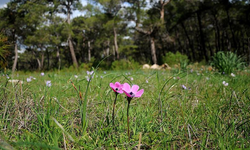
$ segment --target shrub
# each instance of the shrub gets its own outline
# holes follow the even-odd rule
[[[219,51],[221,52],[217,52],[212,58],[211,65],[215,67],[218,71],[222,73],[229,74],[236,70],[243,69],[245,65],[244,58],[240,56],[236,56],[238,55],[232,52],[225,52]]]
[[[175,64],[183,64],[185,66],[189,61],[188,56],[180,53],[180,52],[175,53],[169,52],[163,57],[163,61],[169,65],[172,66]]]
[[[92,70],[91,69],[96,59],[94,58],[96,57],[91,57],[91,61],[87,63],[83,63],[80,65],[80,69],[88,70]]]
[[[182,71],[187,70],[188,62],[188,60],[180,60],[180,66],[181,70],[184,70]]]
[[[132,59],[131,60],[121,59],[122,60],[117,60],[112,63],[111,68],[113,70],[124,70],[135,69],[139,69],[140,67],[139,63],[135,61]]]

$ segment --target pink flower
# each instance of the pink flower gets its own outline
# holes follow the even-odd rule
[[[110,86],[115,93],[121,93],[119,94],[123,93],[122,89],[123,85],[121,83],[117,82],[115,84],[111,83],[110,82]]]
[[[125,94],[129,97],[131,98],[136,97],[142,97],[140,96],[144,93],[144,89],[142,89],[138,91],[139,87],[138,85],[133,85],[131,89],[130,85],[128,83],[124,83],[123,85],[123,89],[122,89]]]

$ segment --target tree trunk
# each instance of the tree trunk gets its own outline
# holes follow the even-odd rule
[[[155,48],[155,41],[154,37],[151,37],[150,35],[150,42],[151,52],[152,60],[154,64],[157,64],[156,49]]]
[[[114,46],[116,54],[116,59],[119,60],[119,54],[117,41],[117,37],[116,28],[112,29],[114,30]]]
[[[73,63],[73,64],[77,69],[78,67],[78,63],[76,58],[74,49],[72,40],[71,35],[69,32],[68,38],[68,42],[71,55]],[[68,10],[67,13],[67,22],[70,26],[70,6],[68,6],[67,9]]]
[[[73,63],[73,64],[77,69],[78,67],[78,63],[76,58],[74,49],[71,37],[71,36],[70,34],[68,38],[69,48],[70,50]]]
[[[109,56],[110,48],[110,40],[108,39],[107,43],[106,52],[106,56]]]
[[[58,63],[58,69],[59,71],[61,67],[61,63],[60,52],[59,47],[57,45],[57,54],[56,52]]]
[[[18,58],[18,53],[17,44],[17,40],[15,44],[15,50],[14,48],[15,54],[14,62],[12,68],[12,73],[14,73],[16,69]]]
[[[192,41],[191,41],[186,29],[183,22],[181,22],[181,25],[187,38],[188,42],[188,47],[190,47],[192,53],[193,54],[189,56],[191,56],[191,61],[193,61],[195,57],[194,49]]]
[[[91,48],[90,41],[88,41],[88,62],[92,61],[91,60]]]
[[[38,57],[36,57],[36,58],[38,65],[38,69],[40,72],[41,68],[41,63]]]
[[[46,48],[47,61],[47,68],[49,71],[50,67],[50,55],[48,50]]]
[[[207,53],[205,46],[204,34],[203,33],[201,21],[200,12],[197,12],[197,16],[199,28],[200,36],[200,43],[202,48],[201,49],[203,52],[204,57],[205,55],[205,60],[208,62],[209,59]]]
[[[164,9],[165,5],[166,5],[172,0],[168,0],[166,3],[166,0],[160,0],[161,9],[160,10],[160,19],[162,24],[164,24],[164,11],[165,13]]]
[[[161,3],[160,16],[161,23],[164,24],[164,6],[166,5],[164,5],[162,0],[160,1]]]
[[[113,58],[114,62],[116,59],[115,54],[115,50],[114,46],[112,46],[113,54],[114,57]]]
[[[155,41],[154,37],[155,31],[154,31],[155,29],[150,30],[152,31],[146,31],[138,27],[135,27],[135,31],[136,30],[140,33],[145,34],[143,35],[148,35],[150,38],[150,42],[151,56],[152,60],[154,64],[157,64],[157,58],[156,54]]]
[[[43,69],[44,63],[44,52],[42,52],[41,64],[41,68],[39,69]]]
[[[42,57],[40,62],[39,56],[36,56],[36,58],[38,65],[38,69],[39,71],[43,69],[44,59],[44,53],[42,53],[42,54],[41,58]],[[35,55],[35,52],[32,53]]]
[[[249,59],[249,66],[250,64],[250,38],[248,38],[248,47],[249,57],[248,61]]]
[[[216,33],[215,31],[216,38],[215,36],[216,48],[216,52],[220,51],[221,50],[220,41],[220,31],[218,23],[218,18],[217,20],[216,14],[213,14],[214,18]]]
[[[230,30],[232,35],[233,42],[233,46],[236,50],[237,48],[237,44],[235,38],[234,32],[232,27],[232,23],[229,15],[229,8],[226,8],[226,10],[227,18]],[[230,45],[230,47],[231,47],[231,46]]]

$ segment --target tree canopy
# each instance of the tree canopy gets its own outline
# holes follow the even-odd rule
[[[11,0],[6,7],[0,9],[1,49],[0,47],[1,67],[13,68],[11,70],[48,70],[57,68],[59,69],[73,65],[76,67],[91,63],[93,65],[106,56],[110,56],[105,61],[106,65],[105,69],[109,69],[112,62],[121,59],[134,60],[139,63],[162,64],[167,56],[169,52],[185,54],[191,62],[202,61],[208,62],[218,51],[230,51],[245,56],[250,63],[250,5],[249,1],[243,0],[225,0],[221,1],[217,0],[205,0],[201,1],[193,0],[89,0],[87,6],[82,6],[79,0]],[[71,17],[74,10],[79,10],[83,15],[73,18]],[[22,49],[24,53],[17,53]]]

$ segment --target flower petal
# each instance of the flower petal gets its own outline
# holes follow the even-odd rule
[[[131,92],[130,85],[128,83],[124,83],[122,89],[125,93],[127,95],[126,93],[130,93]]]
[[[113,83],[110,83],[110,87],[113,89],[115,86]]]
[[[142,97],[140,96],[144,93],[144,89],[139,90],[137,93],[136,93],[134,97]]]
[[[117,90],[116,92],[120,94],[124,93],[123,92],[122,90]]]
[[[121,87],[121,83],[117,82],[116,81],[115,85],[118,89],[119,88]]]
[[[130,94],[125,91],[123,91],[128,97],[132,97]]]
[[[137,93],[137,92],[139,88],[139,86],[138,85],[134,85],[133,84],[131,92],[132,91],[133,93]]]

